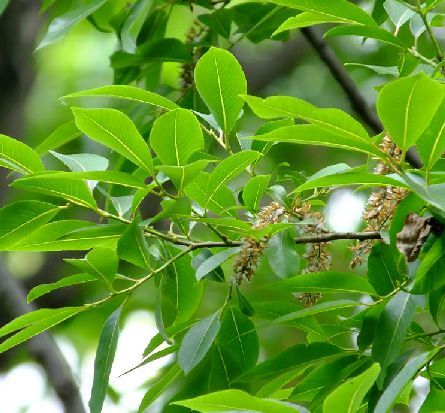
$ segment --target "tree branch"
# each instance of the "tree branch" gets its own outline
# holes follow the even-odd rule
[[[352,108],[357,114],[370,128],[376,134],[381,133],[384,129],[376,113],[369,106],[365,99],[333,50],[329,46],[318,32],[313,27],[307,27],[300,30],[303,35],[326,65],[335,79],[341,87],[349,99]],[[422,163],[415,149],[412,148],[407,151],[406,161],[415,168],[422,168]]]
[[[50,384],[63,404],[66,413],[86,413],[79,391],[78,387],[72,375],[69,367],[61,352],[49,333],[45,332],[33,338],[27,342],[27,349],[29,353],[43,368]],[[27,304],[25,292],[17,280],[10,274],[6,271],[4,263],[0,260],[0,313],[10,319],[13,319],[36,309],[33,305]]]

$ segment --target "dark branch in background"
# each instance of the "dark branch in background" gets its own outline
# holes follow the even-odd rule
[[[71,370],[55,342],[49,333],[45,332],[31,339],[27,344],[27,349],[29,353],[41,366],[45,372],[50,384],[63,404],[66,413],[86,413],[76,382],[71,374]],[[27,304],[25,292],[17,280],[10,274],[6,271],[4,262],[0,261],[0,300],[2,312],[7,314],[11,318],[16,318],[28,312],[36,309],[33,305]]]
[[[352,108],[357,114],[369,127],[375,134],[381,133],[384,129],[376,113],[371,109],[355,83],[333,50],[329,46],[318,32],[313,27],[301,28],[301,32],[329,69],[331,73],[346,94],[351,104]],[[415,168],[422,168],[422,163],[415,149],[411,147],[406,156],[406,161]]]
[[[18,139],[24,138],[24,119],[25,103],[31,89],[35,74],[33,68],[34,64],[32,55],[35,45],[36,37],[41,25],[42,19],[39,15],[40,1],[20,0],[12,0],[0,18],[0,133],[6,134]],[[72,376],[68,365],[56,344],[49,334],[45,333],[31,340],[27,348],[29,353],[42,367],[46,374],[48,381],[62,402],[67,413],[84,413],[85,411],[78,388]],[[4,265],[0,261],[0,325],[36,308],[27,304],[25,292],[20,282],[12,277],[5,269]],[[5,170],[1,170],[0,175],[0,205],[6,202],[9,193],[5,177]],[[54,261],[47,257],[47,267],[54,273]],[[2,355],[2,361],[6,360],[7,355]]]

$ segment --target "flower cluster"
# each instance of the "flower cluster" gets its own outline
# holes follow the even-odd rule
[[[329,242],[324,242],[322,243],[315,243],[307,244],[304,256],[307,262],[307,266],[303,271],[303,273],[312,273],[328,271],[331,265],[331,256],[328,248]],[[310,223],[306,224],[301,227],[302,232],[306,235],[320,235],[328,231],[324,228],[324,216],[319,212],[311,210],[311,204],[307,202],[301,202],[299,198],[295,198],[293,206],[293,213],[299,217],[300,219],[310,221]],[[310,306],[316,303],[322,296],[318,293],[307,292],[298,295],[296,299],[306,307]]]
[[[370,196],[364,212],[363,217],[367,224],[365,231],[379,231],[386,228],[389,225],[397,207],[406,194],[405,189],[388,186],[374,191]],[[354,257],[351,263],[352,269],[363,262],[363,256],[369,254],[372,248],[374,241],[370,240],[365,240],[351,247],[351,249],[354,253]],[[380,145],[381,149],[393,159],[397,163],[401,162],[402,152],[392,141],[387,134],[383,139]],[[391,168],[383,162],[379,162],[374,170],[375,174],[385,175],[392,172]]]
[[[191,62],[189,62],[182,64],[181,69],[180,75],[181,85],[180,85],[183,95],[194,85],[194,70],[197,62],[201,56],[201,52],[200,47],[195,46],[197,47],[193,47],[192,53],[192,57]],[[186,43],[194,46],[198,44],[208,32],[208,27],[202,24],[199,20],[195,20],[193,24],[186,35]]]
[[[259,240],[252,237],[248,237],[244,240],[244,244],[234,264],[234,270],[235,274],[233,280],[237,285],[241,284],[243,280],[251,280],[258,265],[261,257],[270,237],[266,236]],[[258,220],[252,227],[255,229],[260,229],[264,228],[268,225],[278,223],[279,221],[287,216],[285,208],[280,205],[276,202],[273,202],[260,210],[258,216]]]

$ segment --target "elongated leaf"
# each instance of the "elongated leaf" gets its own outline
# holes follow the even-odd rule
[[[354,273],[342,272],[323,272],[319,273],[314,273],[297,275],[291,278],[270,284],[266,286],[267,288],[290,292],[307,292],[334,293],[338,292],[351,293],[374,294],[374,290],[365,278]]]
[[[368,259],[368,279],[378,294],[383,296],[388,294],[395,290],[400,285],[404,278],[400,272],[395,259],[401,256],[397,256],[389,245],[383,243],[379,243],[374,245]]]
[[[339,173],[337,174],[324,176],[319,178],[309,180],[299,186],[294,192],[299,192],[320,187],[358,185],[381,186],[391,186],[408,188],[408,185],[401,181],[393,178],[389,176],[357,172],[353,171],[351,172]]]
[[[65,96],[61,99],[65,99],[81,97],[110,97],[145,103],[160,107],[167,110],[172,110],[178,108],[179,106],[163,96],[137,87],[124,85],[110,85],[101,87],[77,92]]]
[[[265,256],[267,259],[270,267],[277,276],[281,278],[286,278],[298,273],[300,266],[300,260],[297,252],[293,234],[295,233],[295,231],[289,230],[285,230],[272,236],[272,237],[268,242],[265,252]]]
[[[403,3],[398,1],[392,0],[388,0],[384,2],[384,7],[389,16],[391,20],[394,24],[396,33],[399,31],[400,27],[404,25],[408,21],[415,15],[415,11],[413,10]]]
[[[114,184],[137,189],[144,189],[148,187],[143,180],[133,175],[118,171],[87,171],[85,172],[57,172],[44,175],[48,180],[53,179],[87,181],[91,180],[94,181],[99,181],[107,183]]]
[[[242,151],[222,160],[211,174],[208,181],[207,190],[207,199],[205,204],[205,208],[213,200],[215,196],[225,184],[244,171],[244,169],[260,157],[261,153],[254,151]]]
[[[69,276],[62,279],[53,283],[45,284],[41,284],[31,289],[27,296],[27,301],[30,302],[52,291],[65,287],[81,284],[88,282],[94,281],[97,279],[91,275],[82,273]]]
[[[363,400],[377,378],[381,370],[378,363],[374,363],[371,367],[359,375],[348,380],[333,391],[326,399],[323,404],[323,412],[326,413],[335,412],[354,413],[358,411]]]
[[[357,6],[346,0],[340,0],[333,2],[329,1],[309,0],[269,0],[270,2],[284,6],[310,12],[315,12],[325,16],[329,19],[332,18],[339,18],[352,24],[352,23],[376,25],[375,21],[365,12]]]
[[[30,235],[8,249],[12,251],[54,251],[87,250],[93,247],[99,246],[112,248],[115,247],[119,238],[127,225],[120,224],[100,225],[95,225],[89,222],[77,220],[62,220],[47,224],[34,232]]]
[[[136,51],[137,43],[137,38],[148,15],[150,11],[155,5],[149,0],[137,0],[130,6],[131,8],[128,16],[123,23],[121,31],[121,38],[122,46],[124,50],[130,53],[134,53]]]
[[[403,78],[389,83],[383,87],[379,94],[378,98],[377,107],[379,115],[385,127],[388,131],[393,141],[402,149],[406,150],[415,143],[430,123],[436,111],[444,96],[445,91],[442,85],[423,74],[419,74],[414,76]]]
[[[416,302],[413,296],[404,292],[400,292],[389,301],[381,315],[378,323],[372,351],[373,360],[379,362],[383,372],[396,358],[402,347],[406,333],[415,315]]]
[[[324,14],[313,12],[303,12],[294,17],[289,18],[282,24],[278,28],[274,33],[274,35],[290,30],[305,27],[326,23],[350,23],[350,21],[346,19],[334,16],[328,16]]]
[[[0,166],[16,171],[23,174],[28,174],[34,172],[43,171],[44,169],[42,162],[36,152],[31,148],[25,144],[19,141],[2,134],[0,134]]]
[[[243,200],[247,208],[252,211],[257,211],[259,207],[261,199],[272,176],[268,175],[257,175],[248,181],[243,190],[242,197],[243,195]]]
[[[178,363],[182,370],[187,374],[202,361],[209,350],[219,331],[221,325],[220,318],[221,312],[217,310],[217,312],[203,319],[197,323],[187,332],[182,341],[178,354]]]
[[[312,343],[310,344],[298,344],[290,347],[273,357],[257,365],[240,376],[235,380],[241,382],[248,382],[254,379],[261,378],[282,373],[298,366],[309,365],[319,361],[324,361],[341,356],[343,353],[341,349],[331,344],[325,343]]]
[[[233,390],[224,390],[217,392],[208,394],[191,399],[179,401],[173,403],[202,413],[224,411],[242,411],[260,413],[299,413],[298,409],[282,402],[269,399],[263,399],[250,395],[244,391],[232,389]]]
[[[150,173],[152,170],[152,160],[150,150],[134,124],[126,115],[119,111],[114,109],[85,109],[72,107],[72,110],[74,114],[77,127],[89,137],[119,153]]]
[[[105,171],[108,167],[109,163],[108,159],[98,155],[86,153],[66,155],[52,151],[49,151],[52,155],[58,159],[72,171],[75,172],[98,171]]]
[[[427,364],[437,353],[438,349],[431,350],[433,351],[423,353],[412,359],[405,365],[384,390],[375,407],[374,412],[377,413],[385,413],[389,412],[393,404],[395,403],[398,396],[407,384],[423,366]]]
[[[232,256],[238,253],[241,249],[239,246],[234,248],[229,248],[219,252],[219,253],[212,255],[207,259],[197,268],[196,273],[196,279],[200,280],[212,271],[217,268],[226,261]]]
[[[150,268],[150,258],[148,245],[145,239],[143,230],[136,220],[134,220],[123,233],[118,243],[117,252],[120,258],[133,264],[145,269]]]
[[[35,148],[36,152],[40,155],[44,154],[50,150],[54,150],[63,145],[82,135],[82,134],[76,126],[74,121],[69,121],[59,127],[55,130],[43,141]]]
[[[212,113],[221,129],[227,134],[232,130],[238,119],[240,113],[243,106],[243,102],[239,95],[247,93],[247,85],[244,73],[239,63],[231,53],[222,49],[211,47],[199,60],[196,65],[194,74],[196,86],[202,98]]]
[[[271,119],[279,117],[290,117],[303,119],[318,126],[332,134],[342,136],[348,139],[353,139],[363,141],[369,144],[369,136],[364,127],[350,115],[343,111],[338,109],[326,108],[319,108],[306,101],[294,97],[282,96],[274,96],[263,99],[257,97],[245,95],[243,98],[248,104],[257,116],[267,119]]]
[[[51,177],[52,174],[43,174],[41,175],[35,175],[19,179],[13,182],[11,186],[30,191],[45,194],[56,197],[62,198],[70,202],[92,209],[98,208],[86,182],[84,182],[77,180],[68,180],[65,178],[55,177]]]
[[[38,201],[28,200],[30,201],[19,201],[6,206],[0,209],[0,249],[11,248],[40,227],[48,222],[59,212],[60,208],[51,204]]]
[[[191,155],[195,152],[203,149],[204,145],[204,141],[200,125],[194,114],[188,110],[182,109],[177,109],[166,113],[160,117],[154,122],[150,135],[150,144],[158,157],[164,165],[172,165],[177,166],[186,165]]]
[[[176,362],[173,366],[168,369],[168,371],[163,374],[161,378],[154,383],[145,394],[140,404],[138,409],[138,413],[144,412],[153,402],[157,400],[160,396],[177,377],[181,375],[181,370]]]
[[[161,171],[165,173],[171,180],[177,189],[181,191],[194,180],[205,167],[209,164],[209,160],[202,159],[187,165],[181,166],[157,166],[156,169]]]
[[[280,128],[265,134],[253,136],[249,138],[260,141],[273,142],[282,142],[300,144],[320,145],[321,146],[336,147],[348,150],[356,151],[374,155],[378,157],[382,157],[382,152],[369,141],[353,138],[349,138],[331,133],[317,125],[294,125]]]
[[[11,348],[21,343],[75,315],[85,310],[85,307],[64,307],[66,308],[50,309],[45,309],[37,310],[31,313],[26,314],[14,320],[0,329],[0,336],[13,332],[19,329],[22,329],[0,344],[0,354]]]
[[[421,407],[418,413],[438,413],[443,411],[443,407],[445,404],[445,390],[441,390],[434,388],[430,388],[428,395]]]
[[[70,263],[80,270],[93,276],[98,280],[109,286],[111,286],[113,280],[117,272],[118,264],[118,258],[115,251],[107,248],[97,247],[88,253],[84,259],[66,259],[65,261]]]
[[[75,25],[87,17],[104,4],[107,0],[88,0],[78,7],[73,9],[69,9],[69,11],[53,20],[50,24],[47,32],[45,36],[41,41],[37,48],[40,49],[49,45],[65,37]]]
[[[91,413],[101,413],[108,386],[109,378],[111,371],[117,346],[119,333],[119,324],[122,307],[119,307],[106,321],[101,332],[95,358],[94,369],[94,376],[89,405]]]
[[[407,46],[398,38],[388,31],[378,27],[372,26],[366,26],[353,25],[349,26],[341,26],[335,27],[326,32],[324,36],[325,38],[329,38],[337,36],[358,36],[366,38],[371,38],[391,45],[400,48],[406,48]]]
[[[301,318],[331,311],[339,310],[360,306],[361,304],[359,301],[348,300],[344,300],[339,300],[323,302],[294,312],[283,316],[275,320],[276,323],[283,323],[295,320]]]
[[[425,167],[428,171],[437,162],[442,154],[445,150],[445,99],[443,99],[430,123],[421,136],[416,145]]]

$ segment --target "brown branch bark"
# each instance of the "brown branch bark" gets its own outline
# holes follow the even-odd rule
[[[50,334],[46,332],[33,338],[27,342],[27,349],[29,353],[41,366],[44,370],[50,384],[63,404],[66,413],[86,413],[79,391],[78,387],[71,373],[70,368]],[[3,317],[6,315],[11,319],[18,317],[37,308],[26,302],[26,294],[19,282],[6,270],[4,263],[0,260],[0,304]]]

